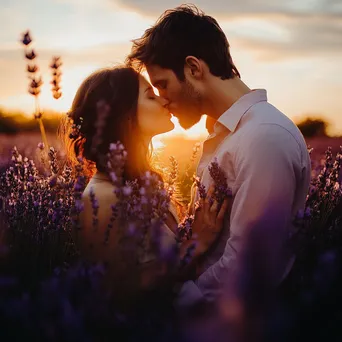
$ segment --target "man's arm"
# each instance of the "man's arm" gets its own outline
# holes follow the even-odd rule
[[[257,258],[263,258],[263,262],[268,264],[270,276],[275,277],[279,271],[283,250],[282,246],[287,236],[287,229],[292,218],[291,211],[295,195],[296,183],[300,178],[301,172],[301,153],[299,145],[290,132],[278,125],[262,124],[255,128],[252,135],[238,147],[235,160],[236,178],[235,187],[236,191],[230,219],[230,236],[227,242],[223,256],[199,277],[196,283],[203,295],[208,299],[215,296],[226,281],[232,281],[242,265],[242,258],[245,254],[244,249],[250,236],[262,242],[261,255],[257,255]]]

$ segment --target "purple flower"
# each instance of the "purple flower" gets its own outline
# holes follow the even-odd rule
[[[188,247],[185,256],[180,261],[180,268],[181,268],[189,264],[192,259],[194,252],[197,246],[198,242],[194,240],[192,244]]]
[[[93,187],[91,187],[90,192],[90,199],[92,207],[93,213],[93,227],[94,231],[96,231],[98,226],[98,214],[99,204],[94,192]]]
[[[29,60],[32,60],[36,58],[37,56],[33,49],[32,50],[25,53],[25,57]]]
[[[41,142],[39,143],[38,144],[38,148],[42,150],[44,150],[45,145],[43,145],[45,144]]]
[[[210,175],[214,182],[215,186],[213,197],[218,203],[222,203],[226,197],[231,197],[232,193],[231,189],[228,188],[226,175],[225,175],[224,171],[220,168],[216,157],[213,162],[208,167]]]
[[[188,213],[179,225],[178,224],[177,233],[177,241],[181,242],[182,241],[191,239],[192,235],[192,225],[194,221],[194,215],[190,215]]]
[[[84,208],[84,205],[82,201],[78,200],[76,200],[75,205],[76,209],[80,212],[82,212]]]
[[[124,186],[123,189],[123,193],[125,196],[129,196],[131,195],[133,190],[132,189],[130,186]]]
[[[23,38],[22,36],[21,42],[26,46],[30,45],[30,44],[32,41],[30,34],[30,32],[28,31],[24,33],[23,34]]]
[[[128,225],[128,232],[130,235],[134,235],[136,232],[136,224],[132,222],[131,221]]]
[[[194,180],[196,184],[198,192],[199,192],[199,196],[201,199],[205,199],[206,197],[206,187],[200,182],[200,178],[196,176],[194,176]]]

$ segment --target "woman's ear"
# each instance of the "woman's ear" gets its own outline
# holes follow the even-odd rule
[[[193,56],[187,56],[185,60],[185,65],[184,69],[185,73],[190,74],[188,75],[197,79],[201,79],[203,74],[203,68],[200,60],[197,58]]]

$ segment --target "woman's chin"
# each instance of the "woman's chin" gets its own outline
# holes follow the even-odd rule
[[[160,126],[160,131],[159,128],[155,135],[157,135],[169,132],[173,130],[175,126],[173,122],[171,121],[169,121],[169,122],[161,127]]]
[[[167,130],[165,130],[165,133],[168,132],[172,131],[175,127],[175,124],[171,121],[170,120],[167,126]]]

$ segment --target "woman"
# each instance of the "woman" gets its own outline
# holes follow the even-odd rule
[[[85,256],[92,260],[106,261],[109,267],[109,274],[108,279],[120,279],[120,284],[109,282],[111,287],[118,293],[123,292],[129,293],[131,297],[156,284],[157,280],[165,276],[165,264],[160,261],[157,255],[150,254],[138,260],[138,265],[133,269],[134,263],[129,263],[128,259],[134,259],[133,254],[123,257],[120,248],[117,235],[118,227],[114,225],[106,247],[103,243],[103,234],[112,214],[111,204],[115,204],[118,200],[114,192],[114,186],[108,174],[106,167],[106,155],[110,144],[119,141],[124,145],[127,152],[127,158],[123,173],[124,181],[138,179],[148,170],[161,179],[148,162],[149,148],[153,136],[170,131],[174,126],[165,100],[155,94],[151,86],[144,77],[129,67],[120,66],[100,70],[89,76],[80,86],[74,99],[69,115],[78,129],[77,133],[68,138],[70,132],[64,132],[69,140],[69,156],[75,160],[78,156],[82,156],[86,164],[85,170],[89,172],[90,180],[83,194],[84,209],[81,217],[82,229],[80,234],[82,251]],[[228,207],[226,200],[220,209],[218,203],[206,201],[196,215],[193,226],[193,230],[198,236],[197,243],[191,263],[193,265],[199,256],[206,252],[221,230],[223,217]],[[174,206],[171,205],[165,223],[162,228],[163,242],[172,245],[176,245],[175,234],[177,228],[178,220]],[[93,212],[94,202],[90,199],[93,191],[98,201],[98,231],[94,233],[93,224]],[[183,258],[192,242],[188,240],[180,244],[178,259]],[[103,107],[99,114],[99,103]]]

